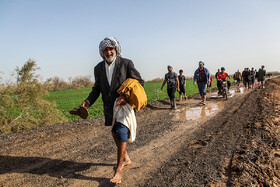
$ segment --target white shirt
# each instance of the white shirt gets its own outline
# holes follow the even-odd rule
[[[110,86],[111,86],[112,77],[114,70],[115,66],[115,62],[116,58],[109,66],[105,61],[105,66],[107,79]]]
[[[112,77],[114,70],[115,66],[115,62],[116,58],[115,59],[109,66],[106,62],[105,60],[105,66],[107,79],[110,86],[111,86]],[[85,101],[89,104],[90,104],[89,100],[88,99]]]

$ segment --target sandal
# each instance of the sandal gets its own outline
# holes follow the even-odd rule
[[[73,115],[77,115],[81,117],[82,119],[86,119],[88,116],[88,109],[84,107],[80,106],[80,107],[75,108],[69,111],[70,114]]]

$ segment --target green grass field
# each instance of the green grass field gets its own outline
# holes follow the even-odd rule
[[[80,105],[84,99],[86,99],[88,95],[91,91],[91,88],[85,88],[83,89],[69,90],[65,90],[53,92],[50,92],[49,96],[45,96],[44,99],[45,98],[49,101],[56,102],[57,106],[58,109],[62,111],[64,115],[68,118],[69,121],[73,121],[81,119],[79,118],[81,117],[70,115],[68,111]],[[163,82],[154,82],[152,83],[145,83],[144,88],[146,92],[148,98],[148,102],[169,98],[168,97],[166,89],[166,84],[162,91],[160,90],[162,83]],[[103,103],[100,95],[100,97],[97,100],[89,109],[89,118],[91,118],[103,115]],[[192,95],[199,92],[197,86],[194,86],[192,80],[187,80],[186,89],[186,94],[188,95]],[[216,81],[214,78],[212,88],[216,86]],[[176,93],[176,97],[180,96],[179,95],[177,91]]]

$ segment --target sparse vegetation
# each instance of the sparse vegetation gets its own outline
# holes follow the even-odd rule
[[[269,77],[274,76],[280,76],[280,72],[278,71],[274,71],[270,72],[267,72],[267,76]]]
[[[78,89],[92,87],[93,85],[92,81],[90,76],[79,76],[74,78],[70,77],[69,80],[69,82],[64,81],[63,79],[56,76],[55,77],[48,79],[44,84],[47,90],[50,91],[68,90],[73,89]]]
[[[29,59],[21,68],[17,67],[15,71],[17,75],[17,85],[7,85],[3,87],[0,93],[0,117],[1,115],[0,124],[0,134],[5,134],[13,132],[17,132],[21,130],[26,129],[34,128],[39,126],[50,125],[57,123],[63,122],[67,120],[56,107],[56,103],[45,100],[41,97],[48,94],[48,91],[45,89],[43,84],[39,83],[38,79],[38,75],[36,74],[36,70],[39,69],[36,64],[36,62]]]

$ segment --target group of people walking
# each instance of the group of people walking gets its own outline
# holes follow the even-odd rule
[[[175,95],[176,89],[178,90],[179,94],[180,102],[182,99],[182,95],[184,95],[184,99],[186,99],[186,93],[185,89],[186,85],[186,79],[184,75],[183,74],[183,70],[179,70],[179,76],[174,72],[173,71],[173,67],[169,65],[168,64],[167,70],[168,68],[168,73],[165,74],[165,77],[161,87],[161,91],[166,83],[167,83],[167,92],[170,99],[171,106],[172,110],[176,108],[176,104]],[[208,69],[204,67],[204,62],[200,61],[199,60],[198,68],[195,70],[193,78],[193,84],[198,86],[199,91],[201,98],[200,104],[205,106],[206,100],[206,91],[207,87],[211,88],[213,81],[212,77]],[[220,94],[220,90],[222,86],[222,81],[227,80],[228,87],[230,87],[231,83],[226,79],[231,78],[225,71],[225,67],[223,67],[216,73],[215,78],[218,80],[217,85],[219,90],[219,94]]]
[[[256,69],[252,68],[244,68],[244,70],[242,73],[238,70],[234,75],[234,79],[237,85],[238,86],[239,86],[241,81],[243,81],[243,84],[246,90],[247,90],[251,88],[253,89],[256,83],[256,78],[258,81],[258,87],[260,88],[264,88],[265,77],[266,75],[266,70],[264,69],[264,65],[262,65],[261,68],[259,68],[258,72]]]
[[[165,74],[165,77],[161,87],[161,91],[167,82],[167,92],[170,99],[171,106],[172,110],[176,108],[176,104],[175,95],[177,89],[179,93],[179,100],[182,101],[182,95],[184,95],[184,99],[186,99],[186,93],[185,89],[186,85],[186,79],[183,74],[183,70],[180,70],[178,75],[174,72],[172,66],[168,65],[167,70],[168,68],[168,73]],[[258,71],[253,68],[251,70],[248,68],[244,68],[244,71],[242,73],[238,70],[233,77],[238,87],[241,81],[243,81],[244,86],[246,90],[254,87],[256,81],[255,80],[257,77],[259,85],[258,84],[259,88],[264,88],[264,84],[266,72],[263,65]],[[199,66],[195,71],[193,79],[194,86],[197,84],[201,98],[200,105],[205,105],[206,99],[206,88],[209,87],[211,88],[213,80],[207,68],[204,67],[204,62],[200,61]],[[231,79],[231,76],[226,72],[224,66],[216,72],[215,77],[217,80],[218,95],[221,95],[222,87],[223,82],[227,81],[226,82],[228,89],[231,87],[231,82],[227,79]]]
[[[169,65],[168,64],[167,70],[168,68],[168,73],[165,74],[165,77],[161,87],[161,91],[166,83],[167,83],[167,92],[170,99],[171,107],[173,109],[177,108],[176,107],[176,102],[175,97],[176,89],[178,90],[180,99],[181,101],[182,99],[183,95],[185,100],[187,99],[185,90],[186,84],[186,79],[184,75],[183,74],[183,70],[180,70],[179,72],[179,76],[174,72],[173,71],[173,67]]]
[[[178,75],[174,72],[173,71],[173,67],[169,65],[168,64],[167,70],[168,68],[168,73],[165,74],[165,77],[161,87],[161,91],[166,83],[167,83],[167,91],[170,101],[172,110],[176,108],[176,102],[175,97],[176,89],[178,90],[179,94],[179,100],[185,99],[186,100],[187,99],[186,94],[185,87],[186,89],[186,78],[183,74],[183,70],[179,70],[179,75]],[[210,87],[212,83],[212,79],[210,78],[210,74],[207,68],[204,67],[204,63],[200,60],[198,69],[196,70],[194,74],[193,83],[198,85],[199,91],[202,99],[200,103],[204,105],[205,105],[206,97],[206,90],[207,86]]]
[[[108,37],[100,42],[99,49],[100,56],[102,57],[102,61],[95,66],[94,71],[95,83],[89,95],[76,110],[70,114],[81,115],[81,109],[85,110],[85,111],[95,103],[100,94],[102,94],[102,98],[105,118],[105,126],[113,126],[111,130],[113,138],[116,144],[117,150],[117,166],[114,175],[110,181],[117,184],[122,182],[122,171],[125,166],[131,164],[131,160],[127,152],[127,142],[131,137],[132,135],[130,127],[125,122],[129,116],[125,112],[119,113],[115,110],[117,106],[125,106],[131,103],[127,100],[127,95],[118,93],[118,90],[126,80],[133,79],[143,86],[144,82],[140,74],[134,66],[133,62],[129,59],[123,58],[121,54],[121,46],[118,40],[113,37]],[[183,70],[180,70],[178,75],[173,71],[173,67],[169,65],[167,68],[168,72],[165,75],[161,90],[167,82],[167,90],[171,103],[172,108],[176,108],[175,93],[177,89],[180,95],[180,100],[187,99],[185,90],[186,84],[186,78],[183,74]],[[201,104],[205,106],[206,96],[206,87],[211,87],[212,79],[207,68],[204,67],[204,63],[200,60],[199,66],[195,71],[193,78],[193,85],[197,84],[201,98]],[[231,77],[225,72],[225,68],[221,68],[221,71],[215,77],[220,81],[226,80]],[[256,73],[258,80],[263,85],[265,73],[264,67]],[[241,77],[238,75],[234,75],[242,79],[247,86],[249,77],[242,73]],[[135,119],[135,113],[133,112],[131,114]],[[230,87],[230,82],[228,82],[228,86]],[[118,118],[114,118],[114,116],[118,116]]]

